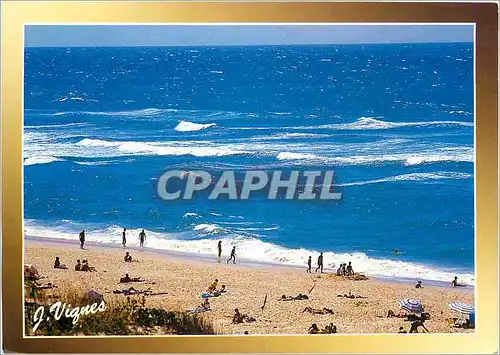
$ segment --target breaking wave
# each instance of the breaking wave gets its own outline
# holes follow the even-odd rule
[[[180,121],[178,125],[175,128],[176,131],[183,132],[198,131],[206,129],[212,127],[217,126],[215,123],[201,124],[194,123],[186,121]]]
[[[228,254],[232,247],[236,247],[238,258],[246,259],[252,261],[302,267],[306,265],[309,255],[317,255],[318,251],[301,248],[297,249],[288,248],[263,241],[256,237],[242,236],[222,228],[215,224],[208,223],[195,225],[192,232],[198,235],[201,239],[183,238],[183,233],[161,233],[146,230],[147,236],[146,247],[161,250],[200,254],[208,257],[216,255],[217,240],[223,240],[223,253]],[[454,276],[458,276],[461,282],[471,285],[475,284],[474,274],[464,273],[458,273],[454,270],[440,269],[432,266],[397,260],[373,258],[363,252],[339,253],[332,251],[324,252],[325,268],[333,271],[340,263],[351,261],[357,271],[368,275],[395,278],[407,278],[449,282]],[[80,230],[86,227],[88,242],[120,245],[123,227],[115,225],[93,230],[83,225],[69,221],[62,222],[56,227],[47,227],[39,224],[34,220],[25,220],[24,232],[26,236],[54,238],[74,241]],[[140,229],[127,229],[130,236],[139,235]],[[213,234],[217,235],[216,239],[208,239]]]

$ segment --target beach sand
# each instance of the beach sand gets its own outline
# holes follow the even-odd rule
[[[25,240],[25,263],[35,265],[44,278],[43,283],[51,282],[59,287],[54,292],[70,289],[85,291],[93,289],[105,294],[107,300],[127,297],[111,294],[113,290],[132,286],[137,289],[151,288],[154,292],[168,292],[168,295],[148,296],[146,306],[160,307],[170,310],[185,310],[194,308],[202,303],[200,295],[217,277],[220,285],[226,285],[228,293],[216,298],[210,298],[212,311],[202,315],[214,323],[215,330],[221,334],[241,334],[247,331],[251,334],[305,334],[313,322],[321,329],[330,322],[336,325],[339,333],[397,333],[400,326],[408,330],[411,323],[397,318],[385,318],[388,310],[399,311],[398,300],[408,298],[421,300],[426,312],[431,313],[431,319],[424,324],[431,333],[470,332],[474,331],[450,327],[445,319],[458,316],[448,308],[448,303],[456,301],[474,304],[474,292],[470,290],[424,285],[424,289],[417,289],[411,284],[373,280],[354,281],[328,274],[309,274],[303,269],[260,265],[254,266],[226,264],[225,258],[220,265],[214,256],[213,260],[205,260],[179,255],[164,254],[132,248],[120,248],[97,245],[86,246],[86,250],[80,250],[78,241],[72,244],[35,240]],[[235,308],[239,308],[240,312],[256,318],[256,322],[233,325],[232,318]],[[117,284],[126,272],[132,277],[141,277],[156,284]],[[78,272],[73,269],[77,259],[86,259],[99,272]],[[281,295],[294,296],[307,293],[316,284],[308,300],[279,302]],[[333,309],[333,315],[314,315],[303,311],[305,307]],[[53,269],[55,256],[60,256],[61,263],[68,266],[69,270]],[[352,299],[336,297],[349,291],[368,298]],[[125,263],[123,259],[126,250],[139,262]],[[260,310],[267,293],[266,308]]]

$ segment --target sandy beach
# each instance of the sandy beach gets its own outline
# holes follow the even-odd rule
[[[411,323],[397,318],[385,318],[388,310],[399,311],[398,300],[405,298],[419,299],[432,318],[424,323],[430,333],[470,332],[474,331],[450,327],[446,319],[457,316],[447,305],[453,301],[475,303],[473,290],[425,285],[422,289],[415,289],[412,284],[382,281],[373,279],[356,281],[328,274],[309,274],[303,269],[257,265],[250,266],[246,265],[217,263],[215,254],[212,260],[192,258],[182,254],[166,254],[132,248],[121,248],[90,244],[82,251],[77,241],[73,243],[35,240],[27,239],[25,243],[25,263],[34,265],[44,278],[43,283],[51,282],[58,286],[53,292],[60,292],[71,288],[83,291],[93,289],[104,294],[107,300],[126,297],[113,294],[112,291],[132,286],[137,289],[151,288],[154,292],[167,292],[167,295],[147,296],[147,305],[171,310],[175,309],[188,310],[200,305],[203,300],[200,296],[215,279],[219,279],[219,285],[225,285],[229,293],[210,299],[212,311],[203,315],[214,324],[216,332],[222,334],[240,334],[247,331],[251,334],[305,334],[313,322],[321,328],[330,323],[336,325],[339,333],[397,333],[400,326],[408,330]],[[235,308],[248,315],[256,318],[256,322],[233,325],[232,318]],[[138,284],[119,285],[118,281],[127,273],[132,277],[141,277],[153,284]],[[73,269],[77,259],[86,259],[98,272],[78,272]],[[280,301],[282,295],[295,296],[301,293],[306,295],[315,284],[308,300]],[[325,307],[333,310],[333,314],[315,315],[303,311],[307,307],[321,309]],[[69,270],[53,269],[55,256],[60,257],[61,263],[68,266]],[[123,258],[127,250],[139,262],[125,263]],[[348,292],[365,298],[352,299],[336,296]],[[260,310],[267,293],[267,300],[264,310]]]

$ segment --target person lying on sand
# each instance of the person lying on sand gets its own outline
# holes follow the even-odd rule
[[[345,295],[338,294],[337,297],[341,297],[353,299],[365,298],[369,298],[367,297],[366,297],[358,295],[356,296],[351,293],[351,292],[350,290],[348,294],[343,294]]]
[[[132,258],[130,254],[128,253],[130,252],[126,252],[124,259],[125,262],[132,262]]]
[[[59,269],[65,269],[65,270],[69,268],[65,265],[60,263],[60,261],[59,257],[56,257],[55,260],[54,264],[54,268]]]
[[[221,294],[223,293],[227,293],[226,286],[227,285],[222,285],[220,290],[214,292],[217,292]]]
[[[148,289],[148,290],[141,291],[143,290],[137,290],[132,287],[131,287],[127,289],[117,290],[113,291],[114,294],[123,294],[127,296],[129,295],[144,294],[151,290]]]
[[[387,314],[387,318],[406,318],[407,316],[406,311],[405,313],[402,309],[397,315],[391,310],[389,310]]]
[[[186,311],[189,314],[202,313],[204,312],[211,311],[211,308],[209,300],[206,297],[204,301],[201,305],[202,306],[197,306],[195,309]]]
[[[302,300],[306,300],[310,298],[306,295],[302,295],[304,294],[299,293],[299,295],[294,297],[290,296],[288,296],[282,295],[281,300],[282,301]]]
[[[329,314],[333,314],[333,310],[326,308],[320,309],[316,309],[311,307],[307,307],[302,311],[304,312],[308,312],[312,314],[322,314],[320,315]]]
[[[126,274],[125,277],[121,278],[119,283],[123,283],[140,282],[144,282],[145,280],[139,277],[131,278],[130,279],[129,274]]]
[[[430,314],[428,313],[422,313],[421,316],[418,316],[414,314],[408,314],[406,317],[405,321],[417,321],[422,320],[424,321],[430,319]]]
[[[469,329],[473,329],[475,328],[475,324],[470,320],[468,319],[464,319],[466,320],[459,321],[455,321],[453,325],[453,327],[458,328]]]
[[[320,331],[317,325],[317,324],[313,323],[315,324],[312,324],[310,328],[308,329],[308,333],[311,334],[318,334]]]
[[[331,323],[325,327],[321,332],[321,333],[328,334],[333,334],[337,333],[337,327]]]
[[[36,288],[39,289],[48,289],[57,288],[57,286],[49,282],[50,283],[48,283],[44,285],[42,285],[36,284]]]

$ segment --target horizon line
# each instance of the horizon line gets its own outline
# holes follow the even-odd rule
[[[75,45],[53,46],[25,45],[24,48],[99,48],[114,48],[151,47],[155,48],[164,47],[174,47],[172,48],[181,47],[274,47],[281,46],[279,47],[292,46],[337,46],[360,45],[399,45],[406,44],[404,45],[413,44],[474,44],[474,41],[433,41],[429,42],[367,42],[345,43],[315,43],[293,44],[209,44],[187,45],[150,45],[146,44],[126,45]]]

